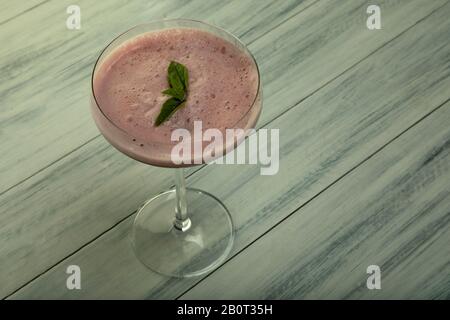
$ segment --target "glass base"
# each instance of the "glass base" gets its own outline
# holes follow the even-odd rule
[[[189,277],[201,275],[214,269],[224,262],[231,250],[234,237],[232,219],[227,209],[217,198],[203,191],[187,188],[186,195],[188,214],[191,224],[185,232],[174,227],[176,204],[176,196],[175,189],[165,192],[149,200],[139,209],[134,222],[132,236],[133,246],[138,259],[150,269],[164,275],[176,277]]]

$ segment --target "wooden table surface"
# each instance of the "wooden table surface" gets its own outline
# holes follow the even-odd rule
[[[10,299],[88,299],[107,298],[134,299],[271,298],[275,299],[332,298],[403,298],[450,299],[450,4],[448,0],[293,0],[193,1],[157,0],[134,1],[116,0],[103,1],[9,0],[0,3],[0,146],[0,297]],[[265,105],[257,128],[280,128],[280,171],[274,176],[260,176],[258,165],[211,165],[187,169],[187,185],[206,190],[220,198],[230,210],[235,223],[236,239],[232,254],[224,265],[206,276],[186,279],[167,278],[145,268],[135,257],[130,245],[130,229],[136,208],[146,199],[172,186],[171,170],[143,165],[114,150],[101,136],[89,114],[90,74],[99,52],[116,35],[134,25],[156,19],[181,17],[203,20],[225,28],[240,37],[255,55],[261,70]],[[66,29],[66,8],[73,3],[81,7],[81,30]],[[368,265],[379,265],[381,272],[381,290],[369,290],[366,285]],[[78,265],[81,269],[81,290],[67,290],[67,266]],[[381,7],[381,30],[368,30],[366,23],[370,3]]]

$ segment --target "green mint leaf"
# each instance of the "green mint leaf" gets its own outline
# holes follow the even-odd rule
[[[185,101],[181,101],[175,98],[170,98],[164,103],[158,116],[155,122],[155,125],[158,126],[171,117],[176,111],[185,106]]]
[[[173,88],[170,88],[163,91],[162,92],[162,93],[175,98],[179,100],[184,100],[184,92],[179,92]]]
[[[168,119],[178,110],[184,107],[186,103],[188,86],[189,81],[189,77],[187,68],[183,65],[175,61],[171,61],[168,67],[168,73],[167,77],[168,81],[170,87],[162,92],[162,93],[172,97],[165,101],[155,122],[155,126],[158,126]]]
[[[179,92],[183,92],[185,91],[185,87],[183,75],[179,73],[179,70],[182,70],[184,66],[174,61],[171,61],[168,68],[168,81],[171,88],[173,88]]]

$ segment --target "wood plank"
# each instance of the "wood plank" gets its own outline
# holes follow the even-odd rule
[[[251,42],[277,25],[305,8],[316,0],[291,0],[278,3],[269,0],[259,1],[206,1],[198,0],[181,2],[176,0],[160,1],[156,0],[128,1],[119,0],[109,1],[94,1],[85,0],[77,2],[81,9],[81,30],[75,31],[67,30],[65,25],[66,9],[73,1],[65,0],[47,3],[21,15],[3,25],[0,31],[0,36],[8,40],[8,46],[0,47],[0,103],[2,107],[0,115],[0,152],[4,155],[0,164],[0,193],[20,182],[88,141],[99,134],[91,118],[89,110],[90,84],[89,79],[95,61],[103,47],[116,35],[137,24],[163,18],[186,17],[207,21],[224,27],[239,36],[246,42]]]
[[[405,130],[446,100],[450,83],[448,63],[450,44],[446,41],[450,25],[447,17],[450,11],[448,4],[405,33],[313,95],[272,122],[268,128],[280,128],[280,172],[274,176],[260,176],[257,166],[208,166],[195,174],[188,180],[190,185],[207,190],[220,198],[227,205],[233,216],[236,232],[235,253],[239,251],[363,160],[391,139]],[[181,280],[165,278],[145,269],[136,259],[131,249],[128,237],[131,217],[14,294],[12,298],[173,298],[191,286],[196,279]],[[69,291],[65,289],[65,268],[71,264],[81,265],[86,282],[82,291]]]
[[[450,285],[448,278],[450,271],[450,134],[450,102],[442,107],[396,140],[305,206],[296,212],[218,270],[185,294],[181,299],[305,299],[449,299]],[[368,276],[367,267],[375,264],[381,268],[381,290],[369,290],[366,285]]]

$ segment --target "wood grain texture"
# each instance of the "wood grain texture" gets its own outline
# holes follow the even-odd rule
[[[169,187],[172,182],[167,170],[162,170],[139,164],[115,151],[100,137],[88,111],[89,88],[89,76],[98,53],[112,36],[135,24],[164,17],[181,17],[196,18],[223,26],[250,42],[306,7],[314,1],[284,1],[281,5],[268,1],[261,1],[256,5],[250,2],[230,1],[198,1],[189,2],[169,1],[115,1],[101,2],[81,1],[82,27],[81,31],[66,31],[65,26],[65,9],[69,2],[54,2],[51,6],[43,5],[8,22],[0,31],[1,35],[11,35],[21,28],[24,32],[12,38],[10,44],[0,49],[1,74],[0,150],[5,150],[0,166],[0,191],[3,191],[0,212],[2,249],[0,255],[0,297],[7,294],[91,240],[133,212],[144,200]],[[4,193],[4,189],[33,173],[33,178]],[[44,166],[50,166],[47,170],[40,170]]]
[[[446,299],[450,298],[450,133],[450,103],[447,103],[334,185],[295,213],[184,295],[183,299],[294,299]],[[381,270],[381,290],[369,290],[365,284],[369,276],[366,272],[368,265],[378,265]]]
[[[119,0],[109,1],[95,1],[85,0],[77,2],[81,9],[81,30],[72,31],[66,29],[66,8],[74,2],[66,0],[46,3],[22,14],[2,25],[0,32],[1,39],[8,39],[8,45],[0,48],[0,139],[0,151],[4,155],[0,164],[0,193],[8,189],[59,159],[99,134],[93,122],[89,111],[90,83],[89,79],[95,62],[100,52],[116,35],[137,24],[164,18],[191,18],[207,21],[223,27],[241,37],[244,42],[251,42],[314,2],[314,0],[262,1],[205,1],[201,0],[185,1],[170,0],[132,1]]]
[[[408,128],[448,99],[448,88],[450,84],[448,62],[450,46],[446,41],[449,29],[448,15],[450,10],[448,4],[391,42],[304,101],[270,123],[269,128],[280,128],[281,158],[280,171],[276,176],[266,177],[259,175],[259,168],[252,166],[208,166],[194,174],[189,180],[189,184],[209,191],[223,200],[232,213],[236,225],[237,237],[234,252],[236,253],[358,164],[390,140]],[[128,238],[130,218],[65,260],[12,296],[12,298],[118,298],[174,298],[188,288],[195,280],[182,280],[165,278],[145,269],[134,257]],[[65,289],[65,268],[70,264],[80,264],[86,279],[85,289],[80,291],[69,291]]]
[[[40,6],[41,6],[49,2],[51,0],[38,0],[16,1],[8,0],[0,2],[0,26],[3,25],[20,16],[28,13]]]
[[[133,167],[137,165],[127,160],[121,155],[112,153],[100,143],[95,142],[89,146],[89,150],[81,155],[77,152],[44,174],[36,177],[14,191],[14,196],[10,192],[5,199],[5,212],[11,213],[4,219],[7,232],[3,233],[10,244],[7,248],[4,270],[11,270],[4,273],[6,279],[11,279],[12,284],[19,283],[22,278],[28,276],[28,272],[16,272],[19,270],[27,270],[34,275],[34,269],[43,270],[94,237],[100,232],[105,230],[133,211],[137,203],[167,186],[167,175],[161,174],[154,175],[153,171],[141,166],[138,173],[133,173],[133,168],[125,172],[126,162]],[[142,176],[144,181],[152,181],[154,186],[146,188],[134,179],[130,179],[131,188],[129,193],[123,195],[120,186],[125,187],[122,176]],[[116,168],[124,175],[118,175],[115,183],[106,183],[105,171],[98,170],[98,166]],[[86,182],[84,176],[93,181],[85,188]],[[61,234],[72,241],[60,241]],[[33,269],[28,266],[31,258],[34,262]],[[112,188],[113,192],[101,191]],[[24,238],[24,233],[33,237]],[[19,222],[14,227],[13,221]],[[16,190],[20,196],[16,198]],[[34,223],[29,224],[28,218]],[[36,246],[36,240],[40,245]],[[116,179],[114,175],[111,179]],[[92,198],[94,194],[98,195]],[[15,198],[16,202],[11,200]]]

